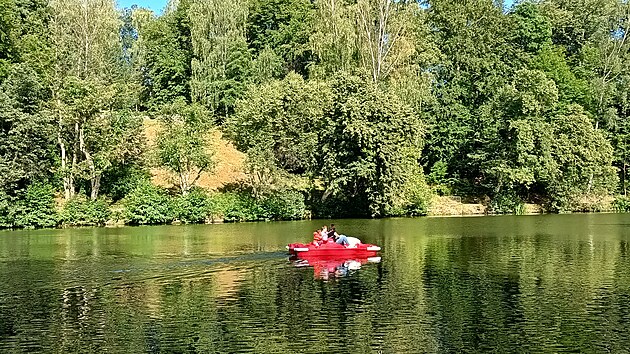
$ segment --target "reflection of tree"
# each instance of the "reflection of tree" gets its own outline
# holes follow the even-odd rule
[[[539,225],[546,218],[402,219],[364,222],[370,227],[360,238],[383,245],[382,263],[364,266],[351,276],[327,282],[313,280],[312,270],[292,267],[283,257],[257,257],[266,249],[283,242],[275,237],[297,225],[272,223],[207,227],[60,230],[57,238],[35,236],[0,240],[0,351],[19,352],[29,345],[35,351],[70,352],[336,352],[472,352],[488,350],[537,352],[571,350],[585,352],[622,352],[630,339],[630,263],[625,226],[598,226],[586,216],[552,216],[569,221]],[[270,240],[253,234],[264,230]],[[122,232],[137,232],[132,236],[122,236]],[[597,217],[614,219],[618,215]]]
[[[509,236],[466,237],[454,239],[440,239],[429,244],[427,250],[427,265],[424,271],[430,303],[439,332],[439,340],[448,351],[472,351],[485,350],[510,351],[516,347],[528,352],[541,352],[558,346],[575,350],[597,351],[601,343],[623,343],[625,335],[614,336],[614,328],[623,328],[622,316],[610,316],[621,308],[611,302],[611,280],[620,278],[613,274],[620,247],[612,242],[596,242],[594,247],[579,238],[539,234],[525,237]]]

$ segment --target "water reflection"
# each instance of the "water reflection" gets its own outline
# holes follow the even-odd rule
[[[308,267],[313,267],[314,279],[319,279],[326,280],[345,277],[352,275],[364,265],[370,263],[381,263],[381,257],[351,258],[317,257],[291,256],[289,259],[294,266],[299,268]]]
[[[627,352],[630,341],[630,242],[629,215],[553,215],[549,216],[429,219],[349,220],[337,221],[344,229],[370,243],[383,245],[382,259],[371,265],[368,259],[304,260],[287,262],[284,246],[315,229],[320,221],[226,225],[0,232],[0,352],[42,352],[65,353],[104,352],[140,353],[245,352],[363,353],[484,352]]]

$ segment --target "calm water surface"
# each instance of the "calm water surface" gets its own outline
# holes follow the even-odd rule
[[[627,352],[630,347],[630,214],[603,214],[595,215],[565,215],[367,220],[336,220],[339,231],[382,246],[381,263],[367,263],[342,275],[288,261],[284,248],[287,243],[308,240],[321,221],[184,226],[101,228],[0,232],[0,352],[115,353],[299,352],[408,353],[443,352]]]

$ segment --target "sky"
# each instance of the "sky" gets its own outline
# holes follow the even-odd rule
[[[122,8],[130,7],[135,4],[141,7],[151,8],[150,9],[157,13],[161,12],[165,6],[168,0],[117,0],[118,6]]]
[[[118,0],[118,6],[121,8],[130,7],[135,4],[141,7],[151,8],[155,13],[161,13],[166,4],[168,0]],[[504,0],[505,7],[509,7],[513,4],[515,0]]]

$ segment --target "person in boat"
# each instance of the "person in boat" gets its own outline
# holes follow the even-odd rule
[[[338,234],[336,233],[335,224],[331,224],[327,235],[328,237],[329,238],[336,242],[337,240]]]
[[[335,242],[342,245],[346,247],[353,248],[362,243],[358,238],[353,237],[349,237],[345,235],[336,233],[335,224],[331,224],[331,231],[333,232],[329,232],[329,237],[334,237]]]
[[[328,234],[328,238],[333,237],[336,243],[348,247],[350,244],[348,237],[342,234],[338,234],[336,231],[335,225],[331,223],[331,228]]]
[[[319,246],[322,242],[322,231],[320,228],[313,233],[313,244],[317,246]]]
[[[326,225],[323,225],[322,230],[321,228],[322,242],[327,242],[328,240],[328,233],[329,233]]]

